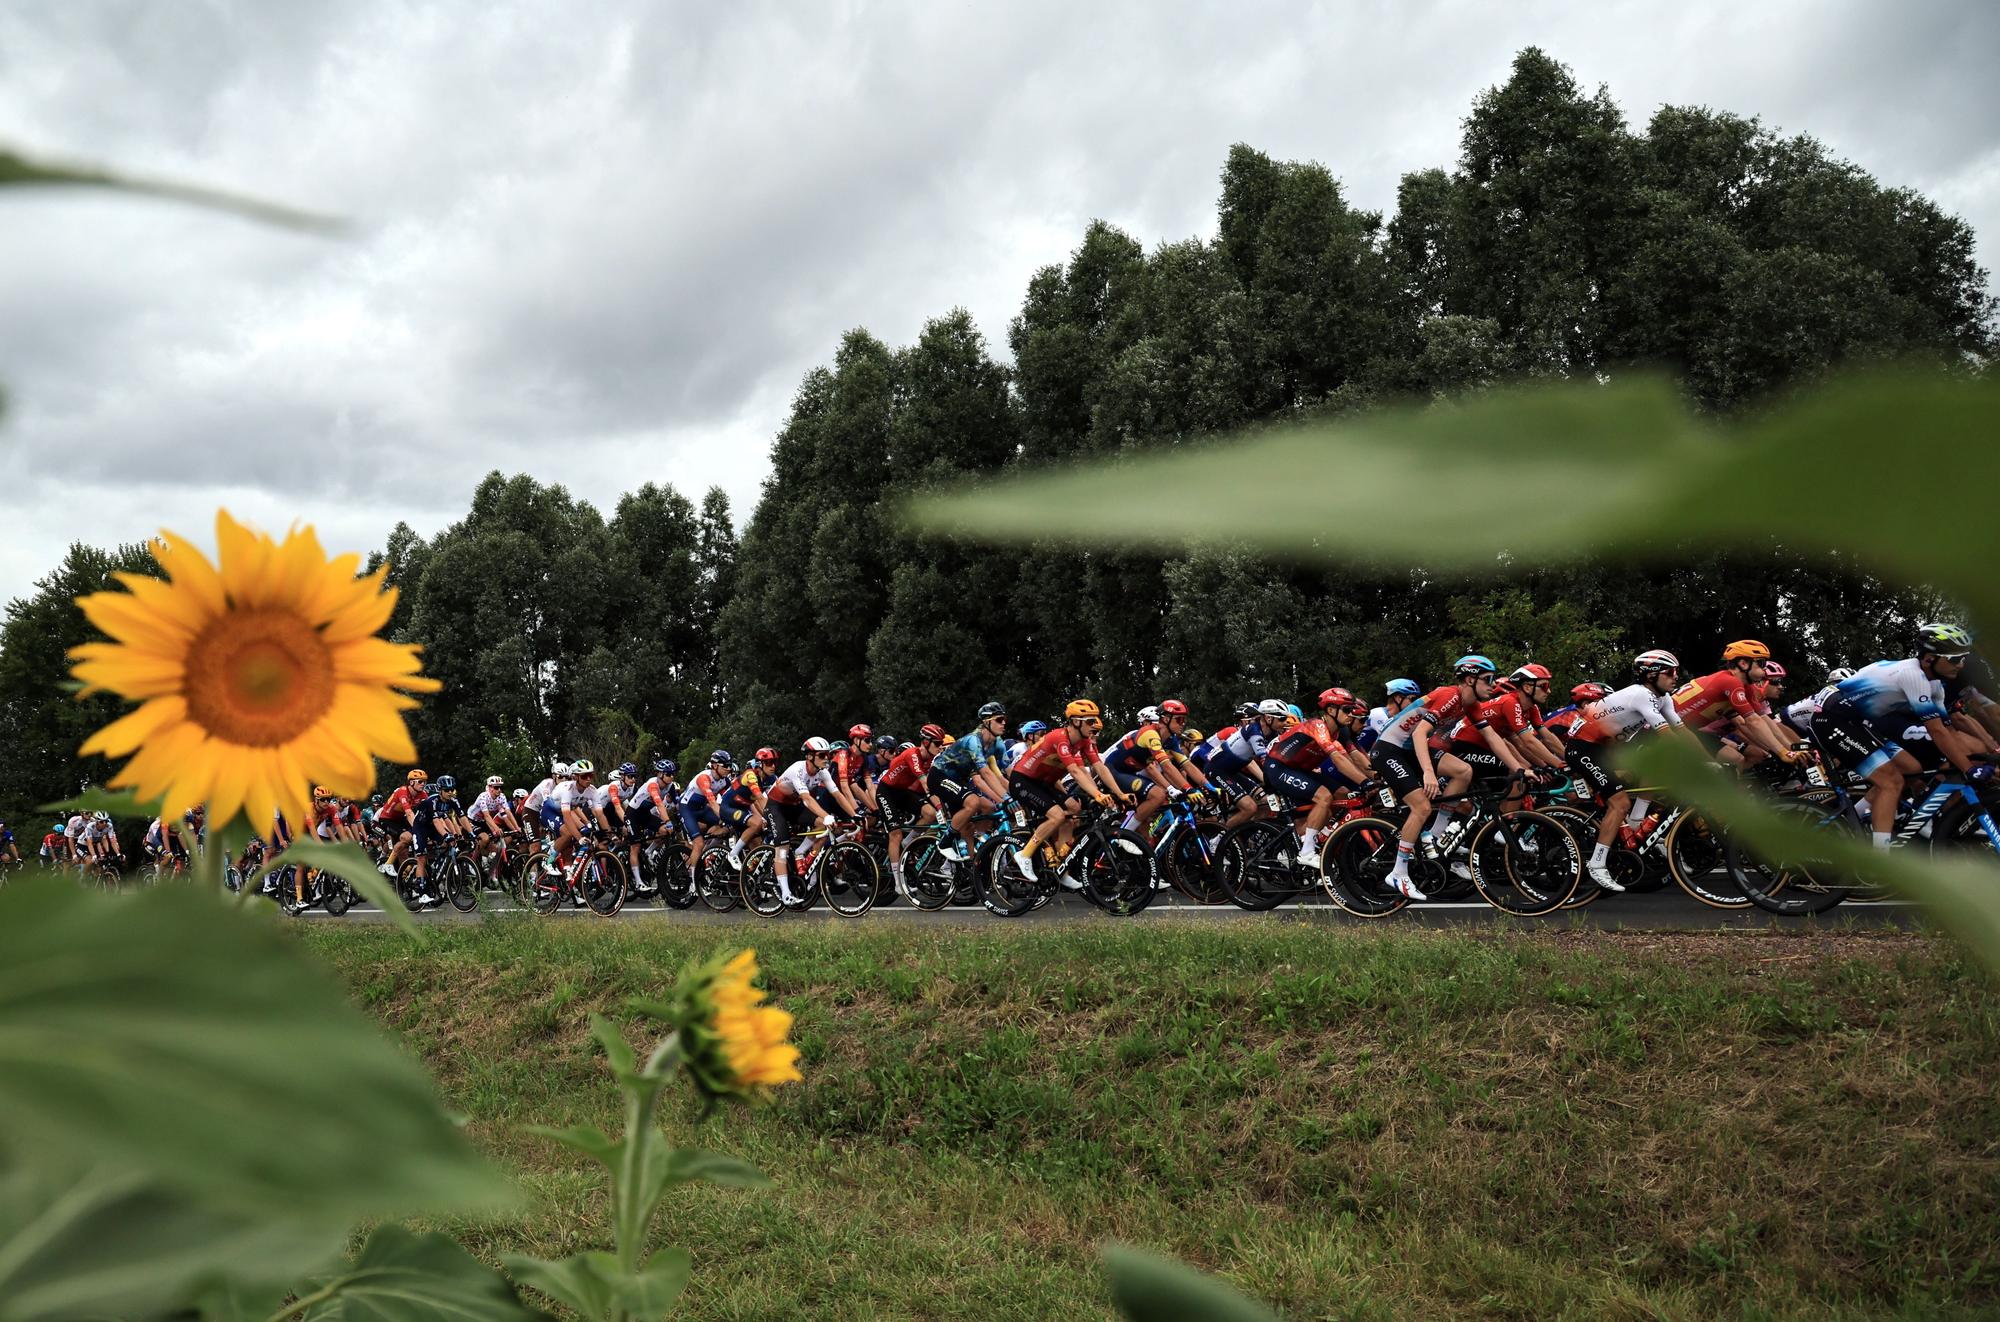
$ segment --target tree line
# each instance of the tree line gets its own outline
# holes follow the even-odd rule
[[[1697,408],[1720,417],[1756,408],[1857,361],[1916,358],[1948,371],[1984,371],[1995,352],[1995,310],[1968,226],[1911,190],[1885,186],[1816,143],[1707,107],[1664,107],[1634,131],[1602,88],[1587,92],[1561,63],[1531,48],[1465,118],[1458,164],[1406,174],[1391,217],[1351,206],[1329,170],[1235,146],[1223,167],[1215,236],[1146,248],[1110,223],[1092,223],[1067,261],[1033,274],[1000,361],[962,308],[934,319],[902,349],[857,328],[802,382],[772,446],[770,476],[739,538],[720,490],[695,503],[655,484],[624,496],[608,519],[558,486],[491,473],[464,518],[428,540],[399,524],[377,555],[402,593],[391,632],[420,644],[446,690],[413,714],[413,733],[430,769],[523,782],[554,752],[608,761],[832,735],[858,719],[904,735],[927,719],[962,728],[977,703],[997,696],[1025,718],[1087,691],[1120,715],[1171,692],[1211,722],[1238,699],[1428,675],[1465,648],[1547,662],[1563,676],[1619,678],[1631,650],[1662,645],[1701,665],[1730,636],[1764,636],[1808,683],[1826,666],[1900,651],[1912,624],[1941,604],[1781,546],[1724,555],[1695,545],[1652,565],[1512,564],[1485,580],[1424,571],[1304,569],[1224,546],[1168,557],[1045,545],[999,548],[903,531],[895,504],[925,486],[1078,458],[1101,465],[1106,503],[1118,500],[1119,457],[1272,420],[1345,415],[1408,399],[1448,401],[1508,380],[1670,372]],[[0,810],[15,814],[106,773],[73,749],[108,713],[59,691],[64,649],[89,633],[68,599],[146,561],[142,547],[77,547],[0,626]],[[1390,493],[1351,489],[1330,456],[1326,471],[1268,475],[1325,489],[1327,517]],[[1589,500],[1590,473],[1549,471],[1542,500]],[[1405,499],[1437,474],[1412,473]],[[1452,495],[1427,514],[1449,520]]]

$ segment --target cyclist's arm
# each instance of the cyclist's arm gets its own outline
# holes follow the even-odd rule
[[[1484,741],[1490,750],[1494,752],[1508,769],[1514,771],[1525,771],[1527,768],[1519,752],[1489,724],[1479,728]]]
[[[1329,758],[1337,771],[1348,780],[1358,783],[1371,779],[1371,772],[1366,766],[1358,763],[1344,749],[1337,746],[1329,751]]]
[[[1924,717],[1921,722],[1930,735],[1940,753],[1944,755],[1952,767],[1961,773],[1969,772],[1972,764],[1955,732],[1951,731],[1943,718],[1938,716]]]

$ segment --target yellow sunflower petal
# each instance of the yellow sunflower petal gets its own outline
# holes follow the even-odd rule
[[[242,810],[246,797],[250,794],[255,773],[256,758],[231,749],[227,752],[219,752],[213,759],[213,782],[206,796],[210,817],[217,823],[229,823]]]
[[[258,606],[266,604],[266,569],[272,548],[269,539],[238,523],[224,510],[218,510],[216,525],[222,583],[231,601],[238,606]]]
[[[405,724],[396,707],[381,690],[343,682],[337,686],[335,700],[325,719],[357,733],[371,755],[393,763],[412,764],[418,759]]]
[[[323,630],[323,635],[329,644],[339,644],[376,634],[387,625],[400,594],[396,588],[382,585],[387,571],[385,566],[359,582],[369,585],[369,589],[339,604]]]
[[[420,675],[421,659],[414,645],[387,642],[378,638],[366,637],[331,648],[335,673],[340,680],[350,682],[370,682],[421,691],[433,691],[442,686],[438,681]]]
[[[193,597],[209,617],[219,614],[225,609],[227,602],[222,579],[215,567],[202,552],[177,534],[162,529],[160,535],[161,543],[153,548],[154,558],[178,589]]]
[[[173,621],[192,635],[206,626],[217,612],[210,609],[199,594],[161,578],[139,574],[121,572],[113,576],[147,609]]]
[[[76,604],[91,624],[101,632],[126,645],[156,655],[177,657],[184,652],[194,632],[149,608],[133,595],[123,592],[99,592],[76,598]]]
[[[120,758],[133,751],[167,727],[187,720],[186,702],[176,695],[153,699],[96,732],[81,746],[80,753]]]
[[[73,675],[92,689],[107,689],[133,701],[180,693],[184,678],[184,667],[178,662],[149,656],[112,644],[84,644],[70,650],[70,655],[78,659],[72,667]]]

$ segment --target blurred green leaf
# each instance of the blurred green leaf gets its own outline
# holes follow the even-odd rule
[[[638,1068],[636,1053],[617,1026],[600,1014],[593,1013],[590,1018],[592,1034],[603,1048],[614,1073],[622,1079],[627,1076],[636,1075]]]
[[[659,1250],[636,1275],[624,1273],[615,1254],[588,1251],[556,1262],[522,1255],[505,1255],[504,1262],[514,1279],[577,1311],[587,1318],[606,1318],[622,1313],[641,1319],[664,1318],[684,1290],[691,1273],[691,1259],[684,1249],[670,1248]]]
[[[328,1221],[505,1202],[511,1191],[441,1111],[428,1079],[276,925],[199,887],[159,887],[135,895],[109,896],[54,886],[10,886],[0,891],[0,1132],[22,1138],[21,1160],[39,1169],[61,1170],[108,1160],[225,1209],[295,1216],[303,1200]]]
[[[203,186],[118,174],[89,166],[34,160],[7,148],[0,148],[0,186],[86,187],[107,189],[155,197],[234,214],[279,227],[336,235],[347,227],[340,219]]]
[[[771,1186],[770,1178],[753,1166],[735,1157],[708,1151],[689,1149],[670,1149],[658,1176],[658,1188],[648,1191],[655,1201],[670,1185],[699,1181],[735,1188],[763,1188]]]
[[[1275,1322],[1275,1314],[1227,1284],[1176,1261],[1116,1243],[1105,1245],[1101,1255],[1111,1284],[1113,1299],[1120,1312],[1133,1322]]]
[[[118,819],[153,818],[160,814],[160,801],[141,802],[132,791],[115,791],[99,788],[90,788],[72,798],[41,806],[37,811],[45,813],[85,813],[103,811]]]
[[[308,1322],[437,1322],[441,1319],[462,1319],[466,1322],[503,1322],[507,1319],[531,1319],[540,1315],[523,1305],[506,1279],[474,1258],[454,1240],[441,1233],[414,1234],[397,1224],[379,1226],[366,1241],[351,1270],[319,1284],[307,1297],[324,1296],[320,1301],[291,1313]]]
[[[367,853],[358,846],[349,842],[329,843],[300,839],[295,841],[285,850],[277,864],[298,863],[332,874],[345,880],[365,899],[376,906],[405,933],[422,940],[423,934],[389,878],[382,874]]]
[[[611,1138],[596,1126],[577,1126],[561,1129],[544,1126],[528,1126],[528,1132],[549,1138],[610,1168],[614,1168],[624,1147],[623,1142]]]
[[[228,1314],[232,1298],[263,1319],[290,1285],[339,1257],[348,1235],[344,1226],[315,1219],[308,1201],[293,1216],[226,1215],[132,1173],[107,1165],[58,1177],[0,1162],[0,1322],[47,1318],[161,1315],[206,1297],[210,1315]]]

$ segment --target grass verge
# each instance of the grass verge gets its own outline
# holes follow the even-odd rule
[[[683,961],[731,939],[756,942],[775,1000],[795,1012],[806,1080],[762,1114],[724,1113],[698,1140],[755,1162],[779,1182],[768,1194],[694,1189],[669,1208],[663,1236],[692,1250],[697,1266],[684,1314],[698,1318],[1077,1317],[1109,1314],[1094,1251],[1108,1237],[1156,1248],[1223,1274],[1294,1318],[1978,1316],[2000,1304],[2000,1012],[1992,986],[1949,945],[1920,935],[1568,934],[1526,936],[1359,932],[1282,924],[917,931],[898,925],[714,928],[493,920],[414,944],[386,929],[316,929],[303,937],[427,1063],[484,1148],[519,1174],[533,1201],[523,1219],[452,1226],[486,1257],[513,1248],[554,1256],[604,1244],[605,1214],[593,1167],[523,1129],[531,1123],[616,1125],[615,1095],[585,1024],[594,1009],[644,1031],[622,1002],[662,991]]]

